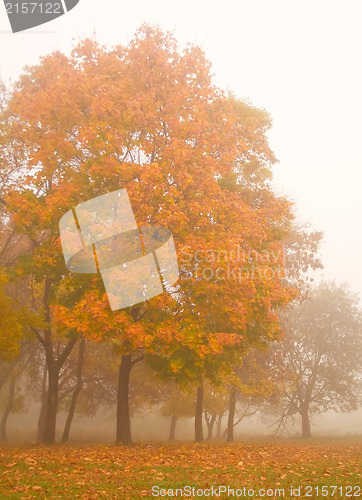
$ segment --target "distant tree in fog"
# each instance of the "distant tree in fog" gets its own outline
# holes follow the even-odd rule
[[[300,303],[289,306],[283,314],[281,322],[286,336],[272,354],[272,364],[284,383],[284,391],[282,399],[282,412],[278,423],[281,428],[291,416],[300,415],[302,424],[302,437],[306,438],[311,437],[311,415],[330,410],[348,412],[357,410],[361,403],[361,365],[362,343],[362,325],[361,312],[358,306],[359,298],[344,285],[337,285],[333,283],[324,283],[310,293],[310,297]]]

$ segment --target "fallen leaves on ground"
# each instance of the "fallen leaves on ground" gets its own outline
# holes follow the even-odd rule
[[[181,488],[188,485],[200,488],[223,485],[235,488],[285,488],[285,498],[291,498],[288,494],[291,487],[322,486],[334,485],[341,487],[361,485],[362,442],[280,442],[218,445],[206,443],[198,444],[152,445],[143,444],[132,447],[114,446],[78,446],[66,445],[18,447],[4,446],[0,449],[0,499],[54,498],[71,499],[79,498],[84,500],[105,498],[130,500],[142,498],[153,498],[151,489],[154,485],[167,489]],[[333,498],[344,498],[337,493]],[[170,495],[162,498],[175,498]]]

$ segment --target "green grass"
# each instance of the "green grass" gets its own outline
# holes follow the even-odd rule
[[[328,494],[324,498],[332,498],[332,486],[338,486],[333,498],[353,498],[354,490],[349,497],[347,487],[361,486],[362,440],[328,441],[324,439],[319,441],[302,442],[292,441],[239,443],[230,445],[220,444],[139,445],[129,448],[118,446],[38,446],[21,447],[3,446],[0,450],[0,500],[37,498],[56,499],[101,499],[182,498],[181,495],[152,496],[152,485],[169,490],[187,486],[202,489],[223,486],[235,489],[254,489],[254,496],[243,495],[239,498],[282,498],[274,494],[259,496],[259,489],[284,489],[284,498],[298,498],[290,495],[290,487],[301,487],[301,498],[323,498],[321,490],[317,492],[316,488],[326,487],[323,492]],[[211,498],[203,495],[196,496],[183,496],[184,498]],[[222,493],[218,498],[236,498]],[[309,489],[311,494],[306,496]]]

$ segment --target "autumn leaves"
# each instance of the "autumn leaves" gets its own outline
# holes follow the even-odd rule
[[[238,362],[250,345],[257,346],[280,336],[277,309],[297,296],[295,284],[288,280],[282,257],[276,263],[273,256],[283,254],[283,243],[290,232],[292,217],[290,202],[272,192],[269,183],[274,156],[269,147],[266,134],[271,122],[267,113],[226,94],[213,85],[208,63],[198,46],[179,51],[171,34],[144,25],[126,47],[102,47],[90,39],[80,43],[69,56],[57,52],[44,58],[40,64],[26,69],[9,96],[1,116],[1,160],[9,167],[8,156],[12,158],[12,173],[1,189],[5,200],[4,231],[13,230],[27,242],[26,250],[15,260],[10,253],[4,256],[4,264],[14,279],[22,280],[26,291],[20,302],[34,319],[23,328],[34,337],[45,354],[48,376],[48,385],[44,440],[52,442],[55,438],[59,375],[65,361],[80,338],[114,342],[121,358],[118,400],[118,441],[131,443],[128,407],[128,382],[134,359],[141,353],[161,375],[175,381],[200,387],[206,378],[216,383]],[[108,305],[100,276],[78,276],[65,269],[59,241],[58,220],[71,208],[87,200],[126,187],[137,223],[164,226],[172,231],[178,253],[188,247],[192,256],[239,247],[243,250],[234,266],[245,270],[243,279],[228,279],[226,260],[218,264],[220,279],[214,274],[205,279],[202,274],[194,274],[195,262],[191,262],[190,274],[183,271],[175,288],[140,305],[113,312]]]

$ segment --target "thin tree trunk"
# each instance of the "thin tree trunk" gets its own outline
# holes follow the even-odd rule
[[[54,356],[52,333],[50,328],[51,318],[49,302],[49,298],[51,291],[52,284],[51,279],[47,277],[45,283],[44,295],[43,299],[45,314],[45,318],[48,325],[47,329],[43,330],[43,337],[37,329],[34,330],[39,341],[43,346],[45,353],[48,375],[48,386],[46,403],[44,429],[42,441],[46,443],[54,443],[56,434],[56,423],[58,404],[59,382],[59,374],[61,369],[64,365],[77,341],[78,337],[71,338],[67,343],[60,354],[59,347],[57,357]]]
[[[230,392],[229,414],[228,415],[227,435],[226,440],[228,442],[233,442],[234,440],[234,419],[235,415],[236,399],[236,388],[232,385]]]
[[[213,414],[207,423],[207,429],[208,431],[207,435],[207,439],[210,440],[212,439],[213,428],[215,423],[216,418],[216,414]]]
[[[217,439],[221,439],[221,435],[222,421],[222,416],[223,415],[219,414],[217,419],[216,436]]]
[[[45,314],[45,318],[49,326],[44,331],[44,336],[43,338],[37,333],[38,338],[42,344],[44,349],[48,376],[48,384],[45,408],[44,426],[42,436],[42,441],[46,443],[55,443],[56,424],[59,384],[59,373],[60,367],[54,358],[52,337],[50,328],[51,320],[49,302],[49,298],[51,291],[52,283],[51,279],[47,277],[45,280],[44,296],[43,298]]]
[[[0,428],[1,426],[1,441],[3,442],[7,442],[7,424],[8,418],[13,408],[15,396],[15,378],[13,375],[10,380],[8,401],[2,418]]]
[[[198,442],[202,442],[204,438],[203,437],[203,402],[204,390],[203,385],[202,385],[197,388],[197,393],[195,413],[195,441]]]
[[[48,386],[46,407],[44,427],[43,440],[46,443],[54,443],[56,434],[56,422],[58,402],[59,382],[59,370],[55,362],[48,364]]]
[[[304,408],[306,409],[303,409],[301,414],[302,418],[302,438],[303,438],[307,439],[312,437],[311,434],[311,428],[310,424],[309,413],[308,408]]]
[[[169,440],[171,441],[175,439],[175,434],[176,426],[178,419],[178,417],[176,416],[172,416],[171,419],[169,435]]]
[[[119,369],[118,389],[117,410],[116,443],[121,443],[125,445],[132,445],[130,423],[129,400],[129,383],[132,364],[132,354],[126,354],[128,355],[123,355]]]
[[[85,346],[85,340],[82,336],[79,346],[78,360],[77,371],[77,379],[75,388],[72,396],[69,410],[65,425],[63,434],[61,442],[64,443],[68,441],[71,426],[75,412],[77,400],[83,386],[83,378],[82,378],[84,362]]]
[[[42,382],[41,403],[40,413],[38,418],[37,439],[39,441],[43,441],[44,437],[44,431],[46,415],[47,395],[47,365],[45,361],[44,365]]]

